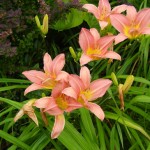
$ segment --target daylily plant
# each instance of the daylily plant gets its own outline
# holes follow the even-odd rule
[[[127,12],[126,16],[122,14],[113,14],[110,16],[111,22],[115,29],[116,28],[120,33],[116,36],[115,40],[115,44],[119,43],[125,40],[126,39],[135,39],[140,37],[141,35],[146,34],[150,34],[150,26],[149,28],[150,20],[150,8],[146,8],[141,10],[138,12],[136,10],[134,6],[129,6],[128,5]]]
[[[85,67],[81,67],[80,74],[80,76],[76,75],[73,74],[69,76],[69,83],[71,86],[72,87],[65,88],[62,92],[69,96],[73,98],[85,108],[89,110],[93,113],[101,120],[103,120],[105,115],[102,109],[99,105],[96,104],[91,102],[92,101],[96,100],[96,99],[101,97],[105,94],[107,90],[110,86],[112,82],[111,80],[107,79],[98,79],[92,82],[91,81],[91,77],[90,72],[88,68],[84,66]]]
[[[88,11],[89,12],[93,14],[97,19],[99,22],[100,26],[102,30],[107,26],[110,24],[110,15],[116,13],[120,13],[126,10],[127,6],[128,5],[122,4],[124,5],[120,5],[116,7],[111,10],[111,8],[110,4],[108,0],[100,0],[97,8],[95,5],[91,4],[87,4],[83,5],[83,8],[87,9]]]
[[[87,109],[91,112],[102,121],[104,120],[105,114],[101,106],[93,102],[104,95],[111,85],[112,81],[108,79],[104,79],[102,78],[91,81],[91,77],[90,70],[84,65],[92,61],[104,59],[109,58],[110,60],[114,59],[121,60],[121,56],[113,50],[114,40],[116,44],[126,39],[135,39],[139,37],[144,34],[150,34],[150,9],[148,8],[143,9],[138,12],[136,10],[133,6],[121,5],[116,7],[111,10],[110,4],[108,0],[100,0],[97,8],[94,4],[86,4],[82,7],[86,9],[96,17],[99,22],[100,26],[102,30],[110,24],[120,32],[117,36],[112,35],[108,35],[101,37],[97,29],[93,28],[90,29],[82,28],[79,37],[79,44],[82,51],[81,57],[77,54],[71,46],[69,49],[71,54],[75,61],[75,62],[80,61],[80,65],[81,67],[79,75],[73,74],[69,74],[62,70],[65,64],[65,54],[59,54],[52,60],[51,56],[47,53],[44,55],[43,62],[43,71],[32,70],[28,71],[24,71],[22,74],[32,82],[30,86],[26,88],[24,93],[25,95],[30,92],[35,90],[42,89],[50,90],[51,94],[47,96],[45,95],[41,98],[28,101],[20,110],[17,114],[14,119],[15,123],[19,119],[26,113],[38,126],[38,121],[36,115],[35,115],[33,106],[34,106],[40,109],[43,121],[48,124],[47,114],[55,117],[55,121],[52,130],[51,134],[51,138],[54,139],[58,137],[62,132],[65,126],[65,113],[69,113],[76,109],[83,108]],[[119,97],[121,105],[121,109],[124,109],[124,94],[128,91],[132,84],[134,80],[134,76],[130,75],[126,80],[124,84],[118,84],[118,80],[113,72],[111,76],[114,83],[117,87]],[[48,33],[48,15],[44,15],[43,24],[41,25],[38,17],[36,15],[35,19],[38,27],[44,36]],[[126,16],[120,13],[126,10]]]
[[[49,114],[53,116],[55,116],[55,121],[54,126],[52,130],[51,137],[53,139],[58,137],[64,128],[65,124],[65,119],[63,113],[66,112],[70,112],[75,109],[82,107],[83,106],[79,103],[73,98],[66,95],[62,92],[67,86],[68,88],[68,84],[64,83],[60,83],[56,85],[56,86],[52,91],[52,93],[50,97],[44,97],[40,99],[37,100],[34,105],[35,106],[38,108],[42,108],[43,110],[43,112],[47,112]]]
[[[65,62],[65,56],[64,54],[60,54],[58,55],[52,60],[51,56],[47,53],[44,56],[44,72],[40,71],[32,70],[28,71],[24,71],[22,74],[26,76],[33,84],[32,84],[25,90],[24,94],[26,94],[32,91],[40,89],[53,89],[58,82],[65,81],[67,82],[68,78],[68,73],[64,72],[66,71],[61,71],[64,66]]]
[[[100,35],[96,29],[95,28],[91,28],[90,30],[83,28],[82,28],[80,33],[79,36],[79,42],[80,46],[83,51],[83,53],[80,59],[80,64],[81,66],[86,64],[91,61],[96,60],[98,60],[102,58],[108,58],[121,60],[121,59],[120,55],[115,52],[111,50],[108,50],[112,45],[115,38],[115,36],[110,35],[102,37],[100,37]]]

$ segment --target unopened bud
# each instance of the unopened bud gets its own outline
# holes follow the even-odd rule
[[[124,94],[127,93],[131,86],[134,80],[134,76],[133,75],[129,75],[126,79],[126,80],[122,88]]]
[[[48,33],[48,16],[47,13],[44,17],[43,22],[43,24],[41,28],[42,33],[45,35]]]
[[[82,54],[80,51],[77,53],[77,57],[80,58]]]
[[[72,57],[76,60],[77,58],[77,56],[73,48],[71,47],[69,47],[69,51],[70,51]]]
[[[44,36],[45,35],[48,33],[48,15],[46,14],[43,19],[43,24],[41,25],[39,18],[36,14],[35,19],[37,26]]]
[[[118,86],[118,81],[116,76],[114,72],[111,73],[111,78],[114,84],[114,85]]]
[[[45,93],[42,93],[42,97],[46,97]]]
[[[35,19],[38,29],[39,28],[40,30],[41,26],[40,21],[38,16],[36,14]]]

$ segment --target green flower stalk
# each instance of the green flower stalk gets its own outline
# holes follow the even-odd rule
[[[120,102],[120,109],[123,110],[124,110],[124,98],[123,89],[122,91],[123,84],[119,84],[118,89]]]

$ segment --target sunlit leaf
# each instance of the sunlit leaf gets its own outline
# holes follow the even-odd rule
[[[129,102],[132,103],[150,103],[150,96],[142,95],[140,95],[135,97]]]
[[[63,17],[55,22],[52,26],[53,29],[60,31],[72,28],[80,25],[83,21],[83,12],[76,9],[72,9],[74,8],[70,9],[70,12],[68,14],[67,13],[65,17]]]
[[[140,132],[146,137],[150,140],[150,137],[148,133],[139,125],[132,120],[129,120],[129,119],[122,116],[121,117],[117,114],[112,113],[108,112],[105,112],[106,117],[107,119],[111,119],[115,120],[120,123],[126,126],[134,129]]]

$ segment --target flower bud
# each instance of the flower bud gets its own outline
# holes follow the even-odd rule
[[[38,16],[36,14],[35,19],[38,29],[39,28],[40,30],[41,26],[40,21]]]
[[[69,47],[69,51],[70,51],[72,57],[76,60],[77,58],[77,56],[73,48],[71,47]]]
[[[131,86],[134,80],[134,76],[133,75],[129,75],[126,79],[126,80],[122,88],[124,94],[127,93]]]
[[[118,81],[116,76],[114,72],[111,73],[111,78],[114,84],[114,85],[118,86]]]
[[[44,17],[43,22],[43,24],[41,28],[42,33],[45,35],[48,33],[48,16],[47,13]]]
[[[43,24],[41,25],[39,18],[36,14],[35,19],[37,26],[44,36],[45,35],[48,33],[48,15],[46,14],[43,19]]]

